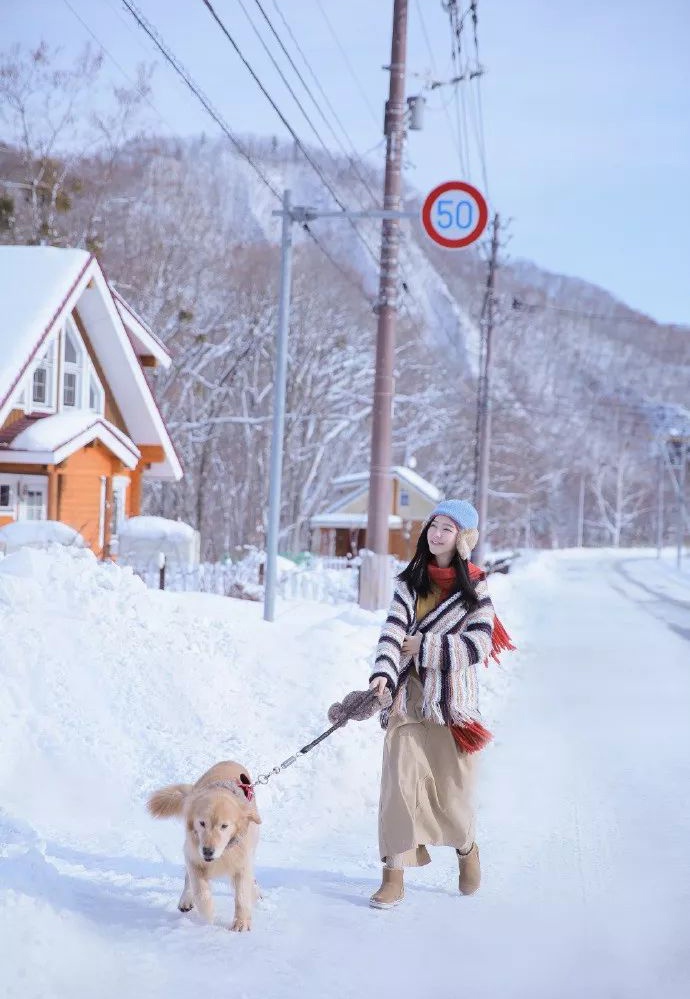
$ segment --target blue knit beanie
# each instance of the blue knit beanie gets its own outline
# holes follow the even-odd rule
[[[439,503],[432,512],[429,519],[433,519],[436,515],[443,515],[448,517],[454,521],[460,528],[465,530],[478,528],[478,513],[474,506],[466,500],[454,499],[448,499]]]

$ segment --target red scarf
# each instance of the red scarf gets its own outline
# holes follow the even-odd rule
[[[443,600],[447,599],[454,588],[456,583],[456,572],[452,566],[445,568],[430,563],[428,567],[429,575],[433,584],[439,588]],[[492,641],[491,657],[498,663],[500,652],[516,650],[500,619],[495,616]],[[468,562],[469,575],[472,582],[485,578],[486,574],[481,568],[473,563]]]
[[[492,738],[492,734],[476,720],[462,725],[450,725],[450,730],[459,749],[467,754],[482,750]],[[440,590],[442,600],[448,599],[456,584],[456,573],[453,567],[440,567],[430,563],[428,569],[431,581]],[[495,616],[492,637],[491,656],[498,662],[500,652],[515,649],[504,627],[497,616]],[[481,568],[473,563],[467,562],[471,582],[486,578]]]

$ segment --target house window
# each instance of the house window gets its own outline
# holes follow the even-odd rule
[[[45,503],[45,490],[40,487],[33,489],[28,487],[24,494],[25,519],[29,520],[42,520],[46,519]]]
[[[32,378],[32,402],[35,407],[42,408],[52,407],[54,396],[53,390],[54,372],[54,346],[52,343],[34,371]]]
[[[405,491],[400,491],[400,507],[406,507],[410,505],[409,493]]]
[[[64,351],[63,396],[62,401],[64,407],[80,407],[81,403],[80,392],[80,385],[83,363],[83,352],[74,333],[70,323],[65,326]]]
[[[13,510],[13,499],[11,486],[8,484],[0,484],[0,511],[6,512]]]
[[[48,374],[46,367],[43,365],[35,370],[33,378],[33,402],[41,404],[47,404]]]
[[[63,386],[63,404],[66,406],[76,406],[77,402],[77,389],[78,381],[77,374],[73,372],[65,372]]]
[[[103,389],[92,372],[89,381],[89,409],[98,413],[103,413],[103,402],[104,396]]]

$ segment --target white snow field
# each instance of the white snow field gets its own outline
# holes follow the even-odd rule
[[[168,782],[192,781],[223,757],[242,760],[256,777],[327,728],[326,708],[350,689],[364,687],[381,617],[353,606],[282,601],[275,624],[263,623],[260,604],[210,596],[149,592],[129,571],[98,563],[88,552],[55,547],[48,551],[27,549],[0,560],[0,996],[4,999],[189,999],[298,999],[373,997],[532,999],[673,999],[690,994],[690,581],[644,551],[573,551],[524,555],[509,576],[491,577],[493,600],[520,649],[483,672],[485,719],[497,738],[481,756],[479,831],[484,883],[476,897],[459,897],[454,856],[449,849],[432,850],[433,864],[408,875],[405,903],[390,912],[371,910],[367,898],[378,882],[376,811],[382,733],[377,722],[351,723],[258,792],[262,822],[257,871],[264,893],[250,934],[230,933],[232,901],[228,885],[216,885],[217,919],[213,927],[175,909],[183,878],[181,823],[149,819],[143,804],[149,791]]]

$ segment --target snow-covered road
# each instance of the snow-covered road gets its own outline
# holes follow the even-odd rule
[[[451,851],[434,850],[432,865],[409,876],[406,902],[390,913],[368,909],[367,898],[377,882],[375,801],[380,735],[373,724],[346,729],[268,786],[260,803],[264,817],[258,875],[265,892],[251,935],[233,936],[223,926],[232,909],[226,888],[219,888],[219,925],[209,929],[174,909],[182,878],[179,827],[147,820],[140,805],[145,790],[169,780],[190,780],[206,765],[202,735],[218,746],[227,720],[228,685],[212,687],[218,661],[233,659],[244,679],[229,686],[244,726],[230,748],[272,765],[317,731],[317,713],[347,688],[361,684],[377,621],[354,608],[283,603],[276,626],[262,625],[257,606],[209,598],[143,595],[159,616],[154,636],[141,609],[132,610],[128,641],[137,640],[150,673],[168,671],[165,685],[142,674],[142,661],[122,652],[104,704],[79,670],[80,655],[103,667],[116,640],[115,615],[92,640],[80,632],[74,606],[63,607],[64,629],[52,622],[55,684],[41,700],[41,686],[53,683],[51,669],[42,677],[27,657],[45,652],[41,620],[14,636],[6,682],[10,765],[0,770],[5,810],[0,810],[0,942],[3,994],[14,999],[224,996],[272,999],[387,996],[443,999],[467,994],[494,999],[647,999],[652,992],[668,999],[690,995],[690,807],[686,790],[690,784],[690,587],[639,553],[564,552],[526,558],[511,576],[493,581],[494,596],[521,650],[486,676],[485,707],[498,739],[481,760],[479,837],[485,882],[478,896],[460,898]],[[16,775],[25,758],[28,773],[57,762],[48,808]],[[97,819],[74,789],[94,761],[83,757],[85,744],[112,786],[86,784],[81,793],[98,797]],[[0,597],[15,603],[15,628],[34,619],[14,579]],[[70,663],[84,698],[84,717],[97,714],[102,746],[72,700]],[[38,726],[31,710],[50,713],[57,697],[71,704],[70,711]],[[284,670],[268,682],[260,673],[268,660]],[[198,685],[200,658],[210,687],[206,700]],[[104,612],[93,598],[88,620]],[[121,585],[120,615],[129,599]]]

